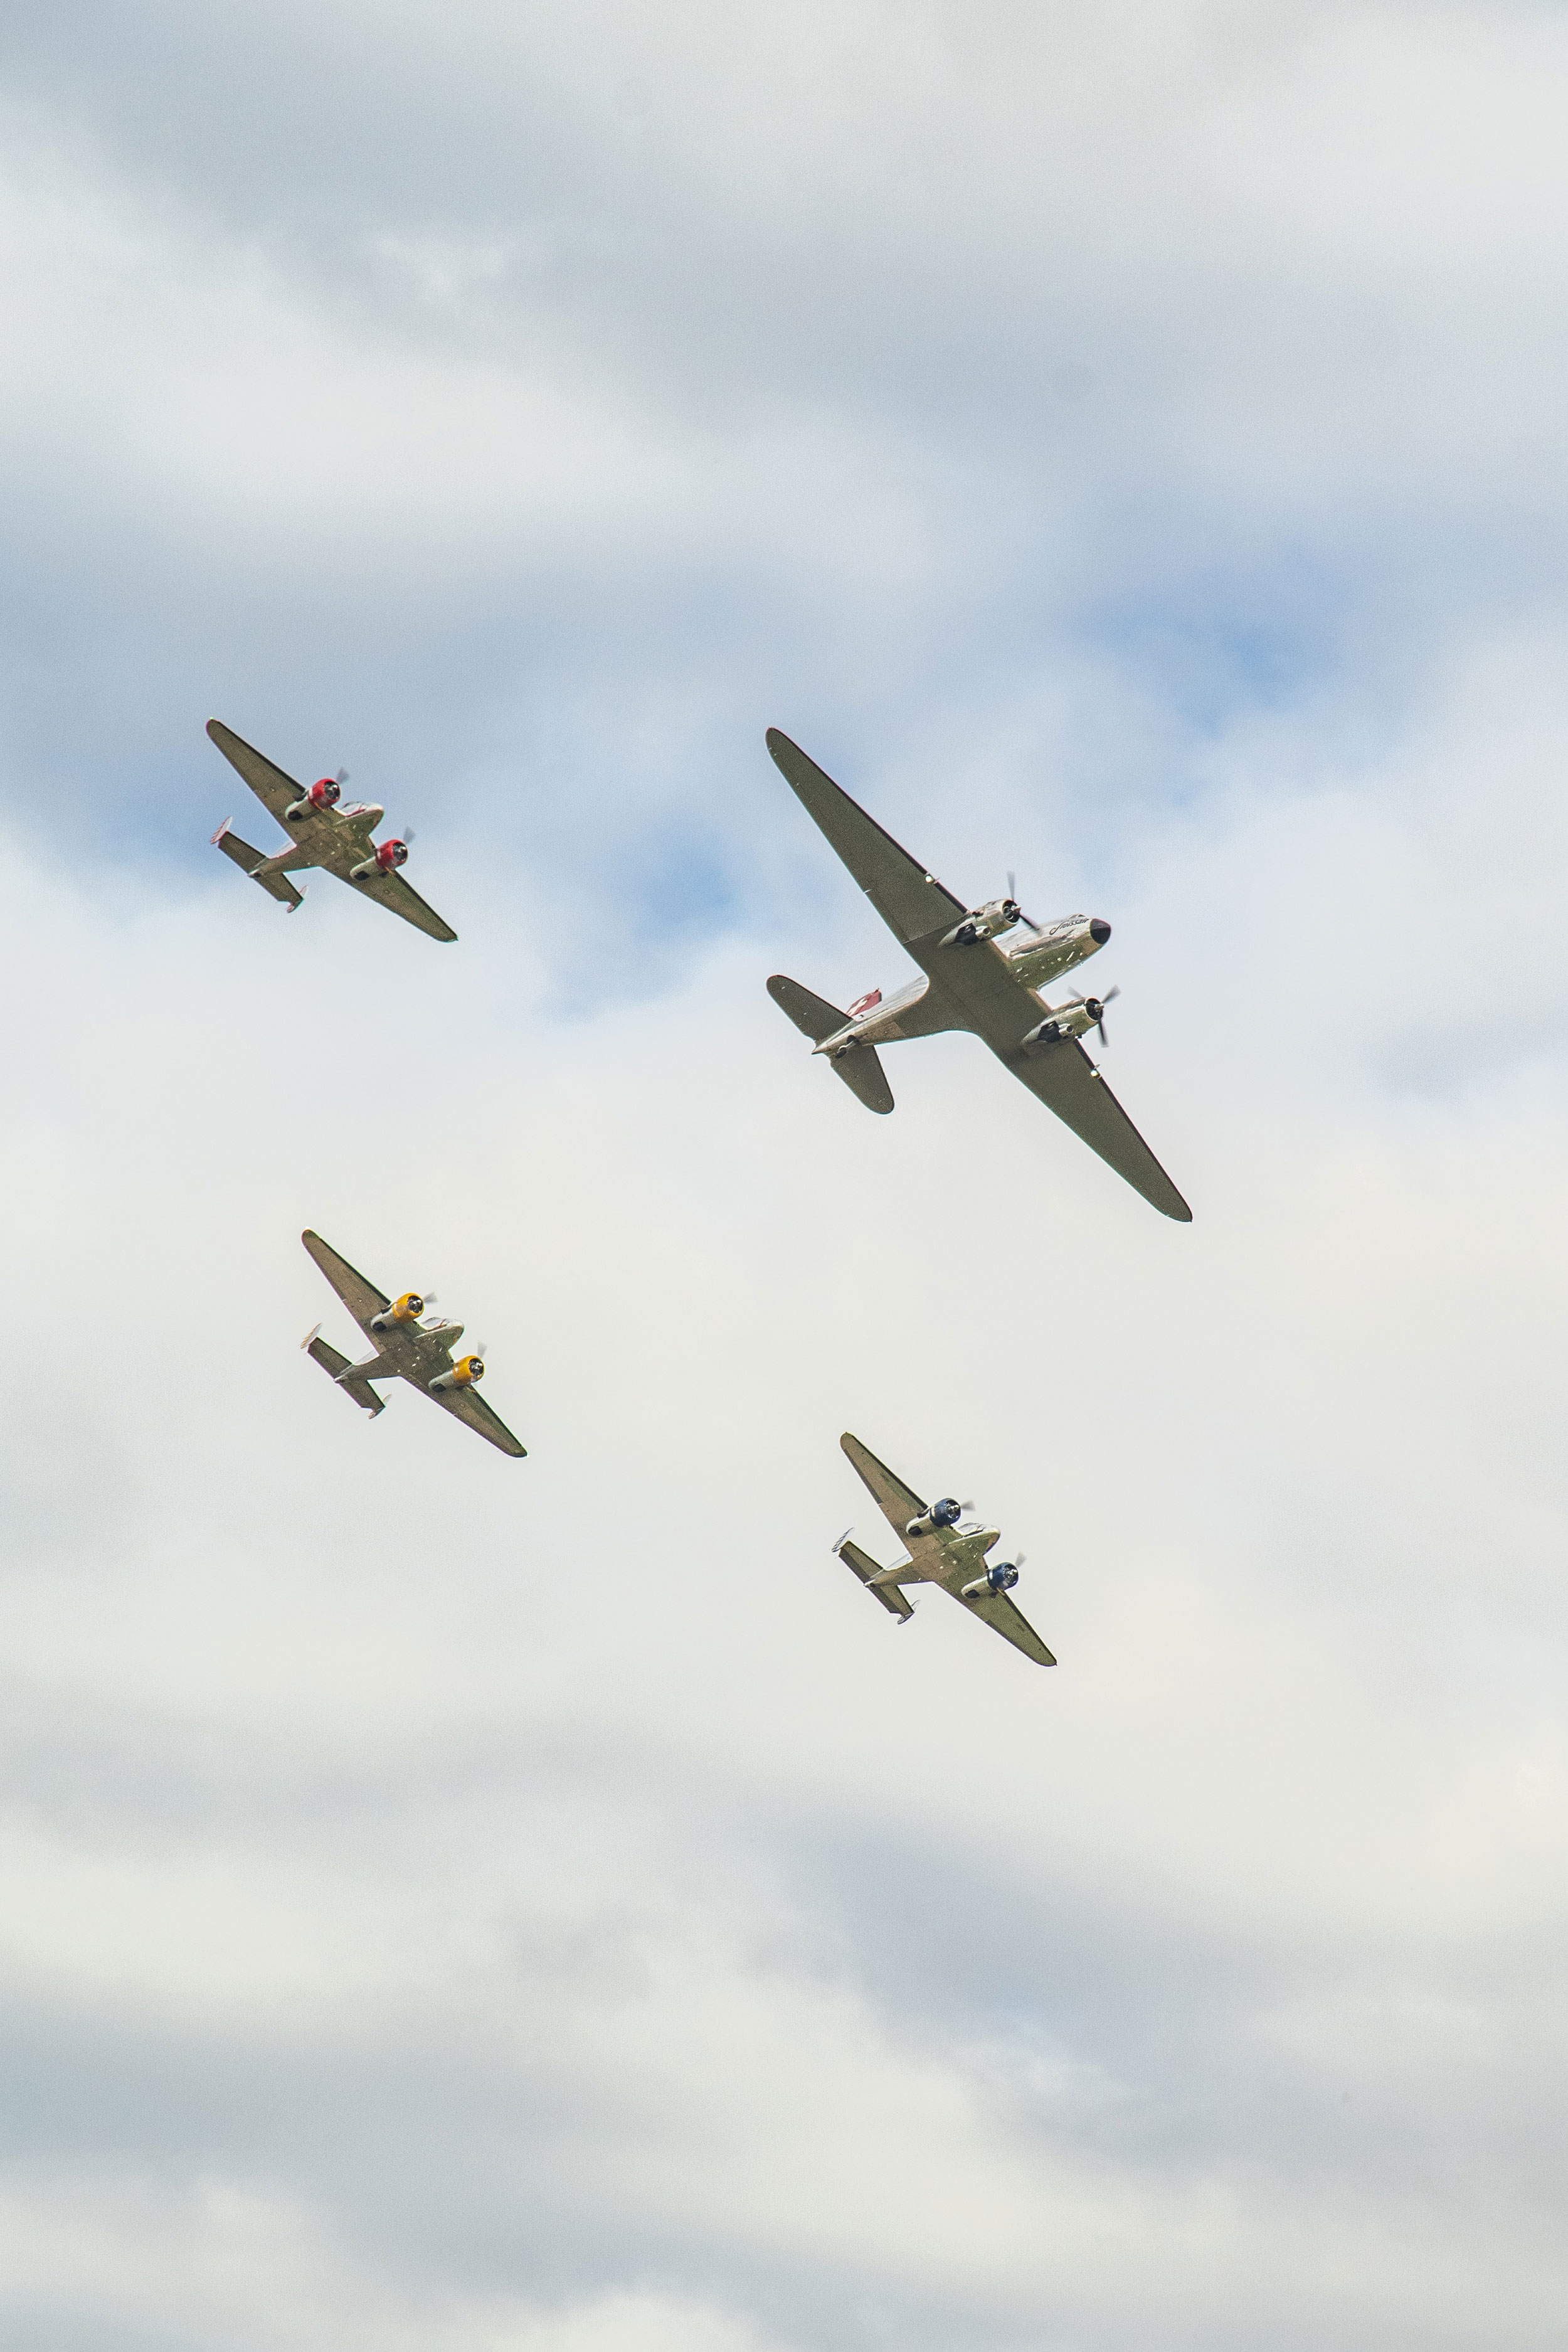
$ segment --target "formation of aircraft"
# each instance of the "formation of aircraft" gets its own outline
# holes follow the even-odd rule
[[[1011,1073],[1164,1215],[1189,1223],[1190,1210],[1079,1042],[1092,1027],[1103,1036],[1106,999],[1076,995],[1054,1009],[1035,992],[1097,953],[1111,935],[1105,920],[1076,914],[1041,927],[1028,919],[1011,893],[975,908],[957,899],[786,736],[769,729],[767,748],[804,807],[924,975],[885,999],[875,990],[842,1012],[782,974],[767,982],[774,1000],[862,1102],[875,1112],[891,1113],[894,1103],[876,1049],[902,1040],[963,1029],[978,1034]],[[1028,934],[1000,943],[1022,924]]]
[[[320,1338],[319,1323],[300,1345],[345,1392],[373,1419],[387,1403],[372,1384],[400,1378],[511,1456],[523,1457],[527,1450],[475,1391],[486,1370],[482,1350],[456,1358],[453,1351],[463,1336],[464,1325],[440,1318],[424,1321],[427,1297],[413,1291],[390,1300],[313,1231],[307,1229],[301,1237],[305,1247],[372,1347],[371,1356],[354,1363]]]
[[[1091,1028],[1104,1041],[1104,1009],[1113,996],[1071,995],[1054,1007],[1038,992],[1100,951],[1111,934],[1103,919],[1073,914],[1042,926],[1025,915],[1012,892],[977,907],[957,899],[784,734],[770,729],[766,742],[779,770],[922,973],[886,999],[875,989],[841,1012],[781,973],[768,981],[768,992],[864,1106],[882,1114],[894,1107],[877,1049],[891,1043],[946,1031],[969,1030],[1040,1100],[1164,1215],[1186,1223],[1192,1213],[1082,1048]],[[340,800],[341,775],[302,787],[216,719],[206,732],[289,836],[285,849],[264,855],[237,838],[227,821],[212,838],[236,865],[292,912],[303,899],[289,875],[320,866],[443,942],[457,935],[402,878],[407,839],[371,840],[383,809]],[[883,1568],[845,1536],[832,1549],[883,1606],[903,1622],[914,1614],[905,1587],[936,1583],[1038,1664],[1057,1661],[1008,1595],[1019,1580],[1018,1561],[988,1562],[1000,1531],[964,1516],[972,1507],[946,1496],[928,1506],[849,1432],[841,1445],[908,1555]],[[477,1393],[485,1350],[455,1355],[465,1327],[425,1312],[435,1301],[413,1291],[391,1300],[312,1230],[301,1240],[371,1347],[371,1356],[351,1362],[312,1328],[301,1347],[371,1419],[385,1409],[378,1385],[400,1378],[513,1458],[527,1451]]]
[[[375,803],[340,802],[342,777],[319,779],[306,789],[215,718],[206,724],[209,737],[290,837],[285,849],[267,855],[238,838],[226,819],[211,839],[252,879],[294,913],[305,895],[288,879],[291,873],[322,867],[439,941],[454,942],[457,935],[401,876],[409,854],[408,838],[390,838],[378,845],[371,837],[386,813]]]
[[[948,1496],[927,1505],[852,1433],[843,1433],[841,1446],[909,1556],[890,1567],[881,1567],[845,1535],[833,1548],[862,1584],[897,1619],[906,1623],[915,1612],[904,1588],[921,1583],[936,1584],[1037,1664],[1052,1667],[1057,1660],[1008,1595],[1019,1580],[1019,1562],[988,1563],[986,1556],[1001,1541],[999,1529],[963,1517],[967,1506]]]

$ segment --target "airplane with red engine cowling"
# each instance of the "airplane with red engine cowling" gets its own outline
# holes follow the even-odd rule
[[[207,734],[290,837],[287,848],[272,854],[262,854],[239,838],[226,819],[211,838],[244,872],[293,913],[305,895],[288,877],[292,873],[309,868],[324,868],[437,940],[455,942],[456,932],[406,883],[399,870],[409,858],[408,836],[375,843],[371,837],[386,813],[378,803],[340,802],[343,777],[320,779],[305,789],[216,719],[207,722]]]
[[[424,1318],[434,1298],[412,1291],[391,1300],[308,1228],[301,1236],[305,1247],[372,1346],[371,1356],[353,1363],[321,1338],[319,1323],[303,1339],[300,1347],[373,1419],[387,1403],[372,1383],[401,1378],[512,1457],[523,1457],[527,1450],[476,1392],[476,1384],[484,1375],[483,1349],[457,1358],[454,1353],[465,1327],[443,1317]]]
[[[1191,1212],[1079,1042],[1092,1029],[1104,1044],[1104,1010],[1113,997],[1073,995],[1054,1007],[1036,992],[1101,950],[1111,933],[1103,918],[1073,915],[1042,926],[1027,917],[1011,893],[974,908],[957,899],[786,736],[769,729],[766,743],[777,765],[839,856],[924,973],[884,1000],[878,989],[841,1011],[782,973],[768,981],[769,994],[866,1108],[887,1114],[895,1105],[876,1049],[909,1038],[966,1029],[980,1036],[1008,1069],[1158,1211],[1176,1221],[1190,1222]]]
[[[865,1587],[896,1619],[906,1623],[915,1612],[904,1588],[923,1583],[936,1583],[1038,1664],[1052,1667],[1057,1660],[1008,1595],[1018,1583],[1022,1557],[988,1564],[987,1555],[1000,1542],[1000,1530],[963,1516],[970,1507],[948,1496],[927,1505],[851,1433],[842,1434],[841,1446],[910,1557],[883,1568],[844,1535],[832,1549]]]

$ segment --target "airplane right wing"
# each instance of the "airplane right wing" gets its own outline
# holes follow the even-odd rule
[[[389,1299],[311,1230],[306,1229],[300,1237],[307,1250],[353,1318],[369,1338],[371,1318],[392,1304]]]
[[[951,928],[968,910],[784,734],[770,728],[766,740],[770,755],[807,810],[895,936],[904,942]]]
[[[350,883],[350,887],[376,900],[428,935],[447,944],[455,941],[457,934],[413,888],[396,871],[391,871],[374,875],[361,881]]]
[[[1075,1039],[1063,1039],[1034,1054],[1019,1048],[1006,1052],[993,1045],[1005,1064],[1024,1085],[1151,1204],[1172,1220],[1191,1223],[1192,1212],[1082,1047]]]
[[[455,1389],[428,1391],[435,1402],[485,1437],[505,1454],[517,1458],[526,1457],[527,1450],[482,1398],[476,1394],[471,1385]]]
[[[911,1490],[851,1433],[842,1433],[840,1445],[901,1541],[908,1542],[904,1530],[911,1519],[924,1515],[927,1505]]]
[[[992,1594],[972,1600],[965,1600],[961,1594],[955,1593],[964,1607],[990,1626],[1033,1661],[1044,1666],[1052,1666],[1058,1662],[1006,1593]]]
[[[285,809],[303,797],[301,786],[215,718],[207,722],[206,730],[210,738],[272,814],[283,824]]]

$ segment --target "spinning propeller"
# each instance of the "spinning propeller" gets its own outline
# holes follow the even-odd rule
[[[1108,1045],[1103,1016],[1105,1009],[1122,992],[1118,983],[1107,991],[1102,999],[1075,994],[1068,1001],[1082,1005],[1090,1011],[1103,1050]]]
[[[1007,877],[1009,899],[1017,904],[1016,874],[1010,869]],[[1020,919],[1038,935],[1041,934],[1043,928],[1033,919],[1030,917],[1019,908]]]

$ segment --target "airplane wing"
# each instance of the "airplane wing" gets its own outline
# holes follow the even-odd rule
[[[904,942],[953,926],[968,909],[917,862],[783,733],[771,728],[766,738],[770,755],[807,810],[895,936]]]
[[[526,1456],[527,1450],[505,1425],[490,1407],[469,1386],[457,1389],[428,1391],[434,1401],[508,1455],[520,1458]]]
[[[371,1318],[392,1302],[316,1234],[308,1228],[301,1236],[304,1245],[350,1314],[368,1336]]]
[[[1077,1040],[1065,1038],[1035,1055],[993,1048],[1016,1076],[1151,1204],[1169,1218],[1191,1223],[1192,1212]]]
[[[910,1520],[924,1514],[927,1505],[915,1494],[852,1433],[845,1432],[840,1440],[842,1450],[882,1510],[888,1522],[902,1541],[906,1541],[904,1531]]]
[[[890,1612],[902,1621],[907,1621],[914,1613],[913,1605],[897,1587],[873,1583],[871,1580],[879,1573],[878,1564],[857,1546],[845,1538],[836,1548],[837,1552],[865,1587]]]
[[[215,718],[207,722],[206,730],[210,738],[272,814],[282,824],[286,808],[302,798],[301,786]]]
[[[457,934],[413,888],[399,874],[392,870],[350,885],[354,890],[374,899],[429,936],[446,943],[455,941]]]
[[[1000,1633],[1033,1661],[1044,1666],[1052,1666],[1058,1662],[1007,1594],[998,1593],[966,1601],[958,1595],[964,1607]]]

